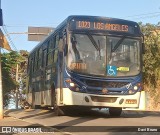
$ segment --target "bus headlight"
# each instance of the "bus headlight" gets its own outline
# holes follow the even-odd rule
[[[138,86],[134,86],[134,90],[138,90]]]
[[[138,83],[132,87],[128,90],[128,94],[133,94],[137,92],[142,90],[142,84],[140,83]]]
[[[142,84],[140,83],[138,83],[132,88],[136,91],[140,89],[142,89]]]
[[[77,92],[80,91],[79,87],[76,87],[75,89]]]
[[[80,91],[79,85],[74,82],[69,78],[65,80],[67,86],[70,90],[78,92]]]
[[[72,87],[73,87],[76,85],[72,82],[68,84]]]
[[[135,92],[133,90],[129,90],[128,92],[129,94],[133,94]]]

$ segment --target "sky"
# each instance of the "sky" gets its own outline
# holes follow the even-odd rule
[[[54,27],[54,28],[66,18],[70,15],[84,15],[103,16],[108,17],[119,18],[138,22],[142,22],[144,24],[149,23],[154,24],[158,24],[160,21],[160,0],[1,0],[1,8],[3,12],[3,21],[4,25],[2,29],[5,33],[3,34],[10,35],[8,41],[12,49],[17,51],[21,50],[25,50],[30,51],[38,44],[38,42],[32,41],[28,41],[28,34],[10,34],[13,33],[21,33],[28,32],[28,26],[39,27]]]

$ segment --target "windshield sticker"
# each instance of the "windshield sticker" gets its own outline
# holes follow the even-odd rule
[[[129,67],[118,67],[117,70],[120,71],[128,72],[129,71]]]
[[[112,76],[117,76],[117,67],[115,66],[107,65],[107,75]]]

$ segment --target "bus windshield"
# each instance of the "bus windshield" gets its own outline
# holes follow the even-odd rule
[[[71,34],[70,37],[68,53],[67,61],[67,65],[69,69],[73,71],[78,73],[91,75],[102,76],[130,76],[137,75],[140,71],[140,41],[139,39],[135,39],[124,37],[108,36],[104,35],[82,34]]]

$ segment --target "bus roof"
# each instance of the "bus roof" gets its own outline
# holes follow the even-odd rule
[[[70,15],[72,16],[68,16],[63,22],[59,24],[53,32],[49,34],[49,36],[54,34],[57,31],[62,28],[66,26],[70,23],[69,28],[69,30],[75,30],[79,31],[81,30],[86,31],[84,30],[89,30],[93,31],[94,30],[99,31],[103,31],[107,30],[113,32],[121,32],[121,33],[125,31],[125,30],[127,31],[126,27],[128,27],[128,33],[133,34],[137,33],[136,34],[136,35],[141,36],[142,34],[139,27],[138,23],[137,23],[133,21],[121,19],[108,17],[96,16],[78,15]],[[40,43],[46,42],[48,36],[43,40],[35,47],[34,47],[30,53],[30,54],[37,48],[42,44]],[[77,22],[81,23],[85,23],[87,22],[89,23],[87,27],[87,24],[81,24],[85,26],[82,26],[78,28],[77,25],[78,25]],[[101,25],[103,26],[98,26]],[[135,31],[136,29],[136,33]]]
[[[88,19],[93,20],[97,19],[102,20],[111,20],[122,21],[138,24],[136,22],[128,20],[117,18],[108,17],[98,16],[94,16],[80,15],[71,15],[67,17],[67,20],[72,20],[70,19],[77,18]]]
[[[80,30],[86,31],[84,30],[88,31],[105,32],[113,33],[118,32],[122,34],[122,35],[129,34],[133,36],[141,36],[142,34],[139,27],[138,23],[135,23],[137,22],[122,19],[114,18],[105,17],[95,16],[76,16],[72,15],[74,16],[69,16],[67,19],[68,24],[69,22],[69,30],[73,30],[82,31]]]

